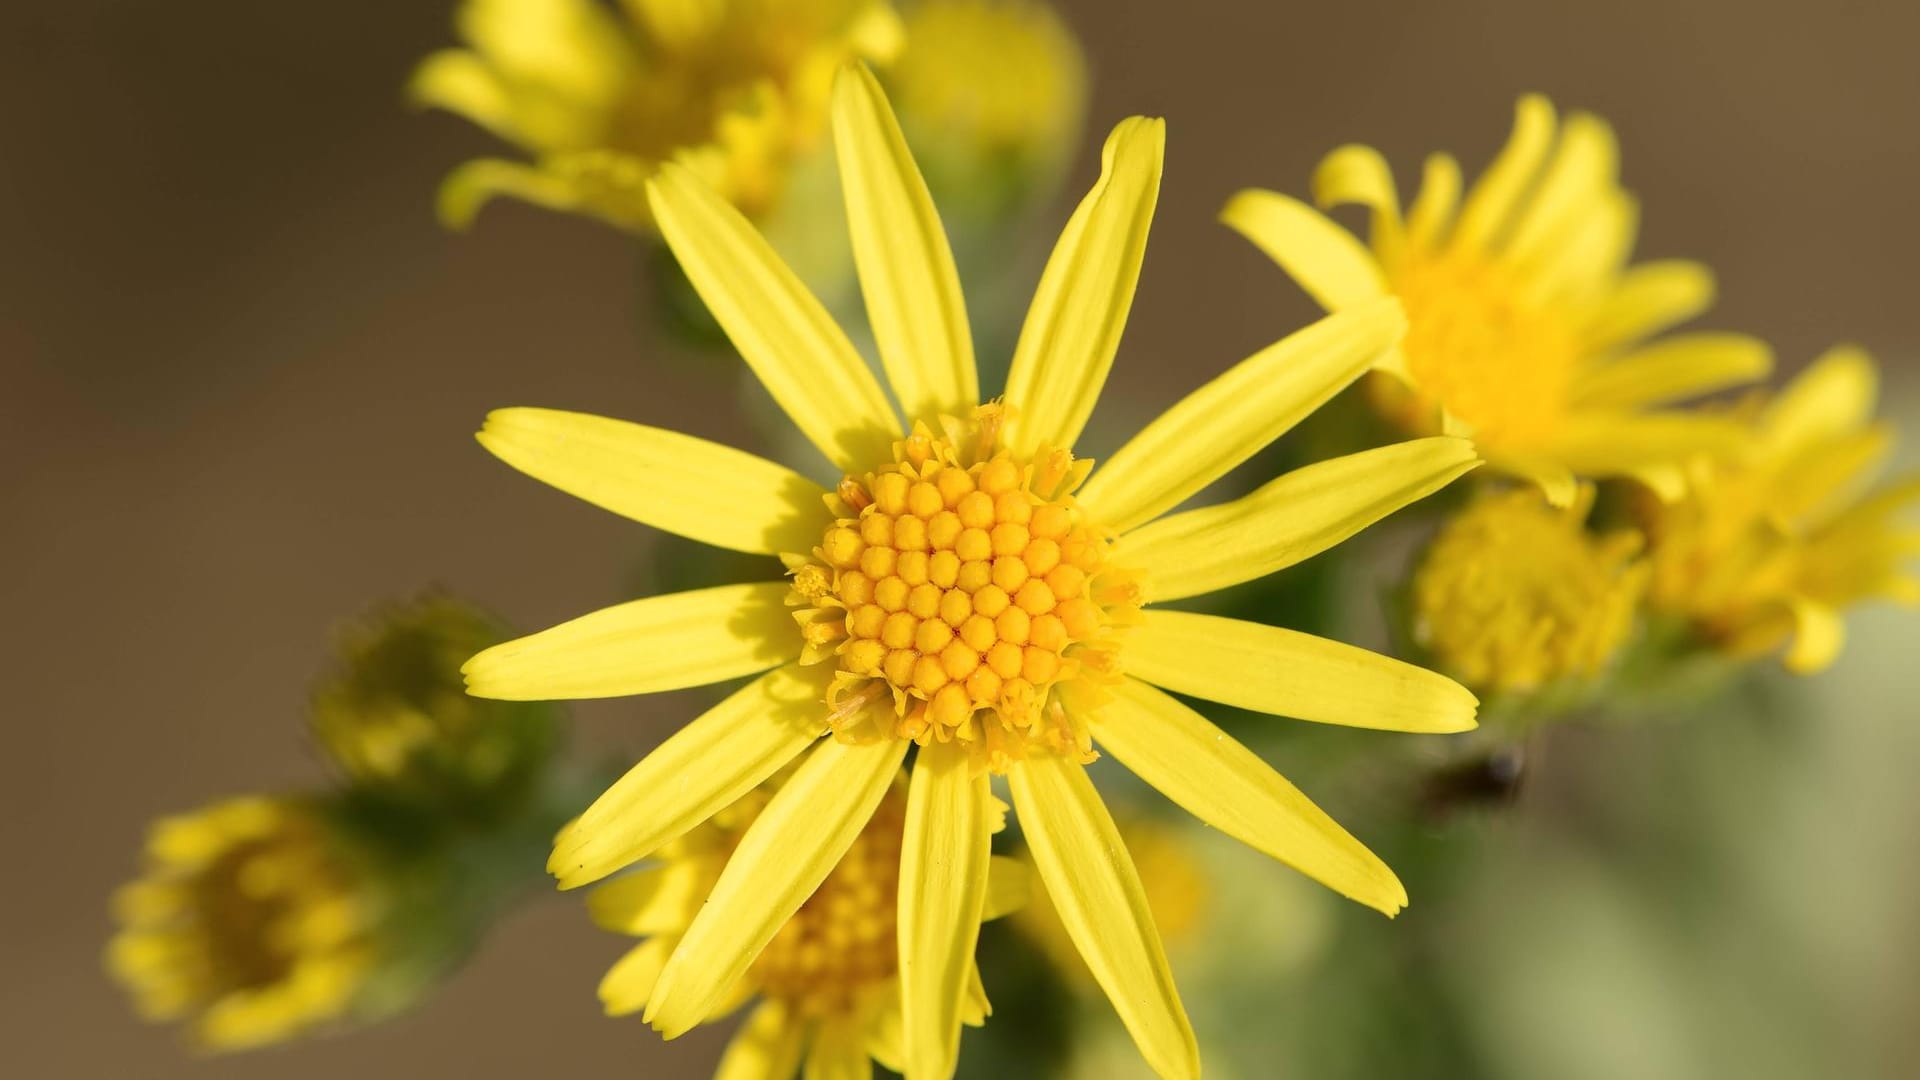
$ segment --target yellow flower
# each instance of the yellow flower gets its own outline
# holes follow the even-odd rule
[[[368,932],[374,918],[358,874],[329,825],[304,802],[252,796],[215,804],[195,813],[159,820],[150,833],[143,876],[117,893],[113,908],[120,928],[107,949],[109,970],[130,991],[142,1015],[157,1021],[188,1020],[195,1041],[208,1049],[235,1050],[281,1041],[344,1016],[367,980],[372,953]]]
[[[586,213],[637,233],[651,230],[644,182],[663,161],[686,163],[749,216],[760,217],[778,204],[795,161],[816,145],[825,127],[826,102],[834,71],[846,57],[887,58],[900,48],[899,19],[886,0],[624,0],[624,18],[599,0],[465,0],[457,21],[468,48],[443,50],[425,59],[412,78],[409,95],[418,103],[460,113],[529,153],[533,163],[480,158],[451,173],[441,190],[440,215],[450,226],[463,227],[496,195],[508,195],[556,210]]]
[[[1878,378],[1871,358],[1856,349],[1841,346],[1828,352],[1755,414],[1745,451],[1736,457],[1695,462],[1684,500],[1646,508],[1654,573],[1651,600],[1656,609],[1685,616],[1710,639],[1739,657],[1768,652],[1790,642],[1784,661],[1795,672],[1812,673],[1830,665],[1844,645],[1842,609],[1865,600],[1881,598],[1920,604],[1920,583],[1909,564],[1920,551],[1920,527],[1898,525],[1898,514],[1920,499],[1920,476],[1911,476],[1863,496],[1892,447],[1892,431],[1873,420]]]
[[[475,652],[508,637],[496,621],[468,605],[445,594],[432,593],[383,609],[343,633],[335,666],[314,688],[310,723],[317,742],[353,779],[438,796],[493,798],[511,795],[532,780],[549,756],[557,738],[555,718],[539,707],[477,700],[465,694],[459,667]]]
[[[790,1078],[806,1063],[807,1076],[865,1075],[869,1056],[896,1072],[904,1069],[896,916],[899,873],[908,799],[905,774],[897,774],[865,826],[815,892],[780,927],[713,1014],[715,1019],[757,996],[762,1001],[732,1040],[716,1075]],[[645,1007],[660,974],[735,850],[781,786],[779,780],[766,782],[655,853],[655,864],[617,878],[590,893],[589,912],[607,930],[649,938],[620,960],[601,982],[600,995],[609,1015],[628,1015]],[[1027,871],[1016,859],[993,856],[981,918],[991,920],[1014,910],[1027,898]],[[976,968],[969,972],[961,1019],[977,1027],[990,1010]],[[1004,824],[1004,804],[995,804],[995,829]]]
[[[929,0],[909,8],[906,15],[906,47],[886,74],[887,89],[932,190],[999,213],[1020,195],[1047,189],[1065,167],[1083,124],[1087,93],[1086,61],[1076,37],[1053,9],[1038,0]]]
[[[1531,487],[1486,494],[1444,525],[1423,557],[1412,583],[1415,637],[1448,670],[1473,687],[1504,691],[1530,691],[1561,679],[1597,676],[1630,636],[1647,577],[1647,566],[1635,559],[1643,540],[1630,529],[1596,537],[1584,528],[1594,491],[1587,485],[1568,509],[1551,508]]]
[[[1520,99],[1513,135],[1462,201],[1459,167],[1448,154],[1429,157],[1419,194],[1403,218],[1392,174],[1381,154],[1369,147],[1349,144],[1325,157],[1314,176],[1315,198],[1322,207],[1356,203],[1371,209],[1370,247],[1315,209],[1281,194],[1244,190],[1227,204],[1222,219],[1270,255],[1322,306],[1336,312],[1392,294],[1404,302],[1409,326],[1402,349],[1384,362],[1376,388],[1385,410],[1414,430],[1470,435],[1491,466],[1539,484],[1556,506],[1573,502],[1576,476],[1640,475],[1670,495],[1678,492],[1675,463],[1694,452],[1733,445],[1739,432],[1718,418],[1660,408],[1675,401],[1763,377],[1771,364],[1765,345],[1741,334],[1696,332],[1649,342],[1648,338],[1707,309],[1715,291],[1710,271],[1695,262],[1659,261],[1627,266],[1637,226],[1637,203],[1618,185],[1615,137],[1601,118],[1575,112],[1560,126],[1547,99],[1531,95]]]
[[[903,843],[898,920],[907,1075],[950,1076],[987,880],[990,772],[1005,772],[1036,863],[1076,943],[1154,1068],[1170,1078],[1197,1074],[1197,1051],[1131,861],[1083,767],[1095,743],[1205,821],[1389,914],[1406,899],[1391,871],[1256,757],[1165,690],[1321,722],[1413,731],[1462,731],[1474,725],[1475,698],[1452,681],[1384,656],[1280,628],[1143,606],[1222,589],[1310,557],[1476,465],[1470,444],[1446,436],[1390,446],[1291,472],[1236,502],[1167,515],[1359,376],[1403,328],[1393,301],[1334,316],[1257,354],[1164,413],[1095,472],[1071,452],[1113,361],[1137,281],[1160,181],[1165,125],[1145,117],[1122,121],[1105,144],[1101,178],[1070,219],[1044,272],[1015,352],[1004,402],[981,406],[967,318],[945,233],[884,96],[869,71],[853,66],[834,87],[834,133],[860,280],[882,363],[906,421],[844,333],[738,212],[689,171],[668,165],[649,184],[655,217],[687,276],[774,399],[843,475],[831,489],[765,459],[685,435],[581,414],[515,408],[490,415],[480,441],[513,467],[607,509],[709,544],[785,557],[789,580],[705,589],[624,603],[482,653],[467,665],[470,693],[523,700],[661,692],[767,672],[663,743],[560,835],[549,865],[565,888],[585,884],[656,852],[798,757],[805,758],[748,831],[653,988],[645,1018],[671,1038],[702,1022],[849,848],[916,743]]]

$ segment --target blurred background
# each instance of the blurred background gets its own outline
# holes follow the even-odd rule
[[[646,263],[628,238],[592,223],[502,202],[464,236],[434,222],[432,192],[451,164],[494,148],[468,123],[404,109],[399,91],[416,60],[450,40],[450,2],[349,0],[294,8],[226,0],[177,5],[75,0],[0,15],[0,411],[11,733],[0,763],[0,840],[11,860],[0,908],[9,942],[0,983],[0,1063],[15,1076],[522,1076],[556,1070],[706,1076],[726,1032],[715,1027],[664,1045],[638,1022],[601,1018],[592,988],[623,943],[593,929],[571,898],[524,905],[434,1000],[388,1026],[246,1056],[194,1058],[169,1030],[141,1025],[100,968],[110,890],[131,875],[145,822],[225,793],[311,785],[325,772],[300,725],[308,687],[336,623],[379,600],[436,581],[532,629],[629,595],[653,534],[509,473],[470,440],[488,408],[519,404],[585,409],[751,446],[729,360],[668,344],[648,323]],[[1444,1075],[1447,1062],[1506,1077],[1907,1076],[1920,1069],[1919,791],[1910,613],[1865,611],[1834,671],[1681,724],[1566,732],[1509,809],[1437,820],[1388,856],[1413,883],[1434,866],[1471,867],[1470,881],[1387,921],[1352,922],[1334,899],[1237,848],[1206,857],[1260,883],[1246,910],[1286,979],[1256,995],[1212,979],[1206,945],[1175,953],[1214,1076],[1235,1074],[1217,1045],[1263,1039],[1296,1076]],[[1476,169],[1504,139],[1515,94],[1532,89],[1609,117],[1622,137],[1625,181],[1644,204],[1641,257],[1698,257],[1718,270],[1722,298],[1703,324],[1766,337],[1789,372],[1837,339],[1860,341],[1884,362],[1888,413],[1920,424],[1913,253],[1920,248],[1920,71],[1910,61],[1920,7],[1874,3],[1204,4],[1062,0],[1093,65],[1090,123],[1065,189],[1078,198],[1106,127],[1131,112],[1168,117],[1167,179],[1138,302],[1087,452],[1101,457],[1134,422],[1317,312],[1266,258],[1212,220],[1225,197],[1248,184],[1301,192],[1322,153],[1350,139],[1373,143],[1409,177],[1421,154],[1445,147]],[[636,758],[681,721],[693,701],[664,697],[581,706],[577,742],[616,759]],[[1139,1068],[1120,1041],[1111,1067],[1081,1065],[1090,1077]],[[1322,801],[1339,818],[1357,796],[1333,789]],[[1367,1056],[1366,1047],[1398,1040],[1399,1058]],[[1044,251],[1064,208],[1034,238]]]

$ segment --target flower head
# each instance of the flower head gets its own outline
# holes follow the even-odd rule
[[[552,752],[557,732],[553,717],[536,705],[484,701],[465,694],[459,668],[472,653],[508,637],[497,621],[445,594],[431,593],[375,613],[342,634],[334,667],[314,688],[310,722],[317,741],[353,779],[428,796],[491,799],[511,795],[533,780]]]
[[[765,459],[684,435],[575,413],[516,408],[492,414],[479,440],[513,467],[614,511],[713,545],[783,556],[786,579],[648,598],[598,612],[479,654],[467,666],[470,693],[520,699],[633,695],[765,673],[660,745],[559,836],[549,866],[565,888],[587,883],[659,851],[797,759],[800,763],[746,832],[651,989],[645,1017],[670,1037],[707,1018],[861,834],[915,745],[902,840],[897,919],[906,1074],[951,1076],[988,875],[989,774],[1004,772],[1037,866],[1076,944],[1152,1066],[1168,1077],[1197,1074],[1198,1056],[1134,867],[1082,764],[1104,751],[1214,826],[1389,914],[1406,902],[1393,873],[1258,758],[1166,691],[1322,722],[1414,731],[1461,731],[1474,725],[1475,699],[1451,680],[1363,650],[1274,627],[1151,606],[1231,586],[1310,557],[1475,466],[1472,446],[1454,437],[1419,439],[1297,470],[1232,503],[1168,514],[1365,372],[1403,329],[1392,300],[1336,315],[1257,354],[1171,408],[1097,469],[1071,452],[1113,361],[1138,279],[1162,167],[1164,124],[1140,117],[1123,121],[1106,141],[1100,179],[1069,221],[1042,276],[999,401],[982,405],[967,318],[942,224],[877,82],[856,65],[834,87],[834,132],[859,276],[892,399],[838,326],[739,213],[689,171],[668,165],[649,184],[655,218],[690,280],[772,396],[841,474],[827,487]]]
[[[867,1056],[898,1072],[904,1068],[897,938],[897,896],[907,804],[907,778],[900,774],[887,790],[870,819],[826,878],[776,932],[719,1007],[722,1014],[756,998],[760,1002],[728,1048],[717,1074],[725,1076],[752,1063],[755,1075],[776,1078],[795,1075],[806,1060],[808,1075],[845,1075],[863,1071]],[[785,778],[777,776],[659,850],[653,864],[597,887],[588,897],[592,917],[605,929],[648,938],[619,961],[601,983],[600,995],[610,1015],[631,1014],[646,1006],[658,977],[726,865]],[[992,857],[982,919],[998,918],[1020,906],[1028,891],[1025,866],[1012,858]],[[969,976],[961,1020],[977,1027],[990,1011],[976,969]],[[1004,823],[1004,806],[994,815]]]
[[[1806,674],[1830,665],[1844,644],[1843,609],[1863,601],[1882,598],[1920,604],[1920,583],[1911,564],[1920,551],[1920,527],[1899,524],[1899,515],[1920,500],[1920,475],[1869,491],[1892,446],[1892,430],[1874,421],[1877,375],[1871,359],[1855,348],[1831,349],[1774,398],[1750,405],[1751,436],[1740,455],[1693,462],[1685,497],[1666,505],[1649,500],[1645,513],[1654,573],[1650,600],[1656,609],[1686,617],[1710,641],[1741,657],[1787,646],[1786,665]]]
[[[1600,673],[1631,635],[1647,575],[1645,565],[1634,559],[1643,542],[1631,529],[1595,536],[1584,525],[1593,494],[1588,486],[1567,509],[1550,507],[1533,488],[1500,491],[1483,496],[1444,525],[1425,553],[1412,582],[1415,637],[1440,663],[1470,686],[1503,691],[1532,691],[1559,680],[1589,678]]]
[[[827,95],[835,69],[845,57],[888,58],[899,49],[899,18],[885,0],[624,0],[618,13],[599,0],[465,0],[457,23],[468,48],[444,50],[425,59],[414,75],[409,92],[416,102],[462,114],[533,155],[533,163],[481,158],[451,173],[441,190],[441,215],[451,226],[464,227],[494,195],[508,195],[556,210],[586,213],[631,231],[651,231],[644,182],[663,161],[683,161],[750,216],[763,216],[777,205],[795,162],[814,147],[824,130]]]
[[[1573,502],[1576,476],[1640,475],[1670,495],[1678,491],[1677,462],[1697,451],[1731,446],[1739,432],[1719,418],[1661,408],[1675,401],[1756,379],[1768,372],[1771,356],[1762,342],[1726,333],[1689,333],[1651,342],[1648,338],[1707,309],[1714,295],[1713,277],[1698,263],[1665,260],[1628,266],[1637,224],[1637,202],[1618,185],[1615,137],[1602,119],[1576,112],[1559,125],[1546,98],[1522,97],[1511,138],[1463,199],[1459,166],[1446,154],[1429,157],[1419,194],[1403,217],[1392,174],[1379,152],[1352,144],[1327,155],[1313,178],[1319,205],[1360,204],[1373,214],[1367,245],[1310,206],[1275,192],[1246,190],[1229,201],[1222,219],[1268,253],[1326,309],[1339,311],[1389,295],[1402,299],[1410,328],[1399,351],[1384,362],[1376,394],[1387,412],[1411,429],[1469,435],[1494,467],[1539,484],[1557,506]]]
[[[150,833],[143,876],[117,893],[113,909],[120,928],[108,948],[108,966],[150,1020],[188,1020],[194,1040],[208,1049],[235,1050],[280,1041],[341,1018],[354,1003],[374,966],[370,934],[377,908],[353,859],[333,827],[307,803],[250,796],[157,822]]]

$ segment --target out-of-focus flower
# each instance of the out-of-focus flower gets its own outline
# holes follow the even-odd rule
[[[754,997],[761,1001],[727,1049],[716,1075],[787,1078],[805,1069],[807,1076],[865,1075],[869,1056],[896,1072],[905,1072],[898,955],[897,896],[908,799],[906,777],[894,780],[864,828],[814,892],[778,929],[728,993],[714,1015],[730,1012]],[[780,783],[771,780],[661,849],[654,864],[598,887],[589,895],[589,911],[604,929],[648,938],[619,961],[601,983],[600,996],[610,1016],[630,1014],[644,1008],[663,969],[752,824],[762,814]],[[991,857],[982,918],[990,921],[1016,909],[1027,897],[1026,865],[1008,857]],[[990,1011],[976,967],[969,967],[961,1020],[978,1027]],[[1004,824],[1004,806],[993,816]]]
[[[526,151],[532,162],[480,158],[452,172],[441,189],[440,214],[449,226],[464,227],[495,195],[507,195],[556,210],[586,213],[636,233],[652,230],[644,182],[663,161],[680,161],[751,217],[761,217],[778,204],[794,164],[817,144],[824,130],[827,98],[834,71],[848,56],[884,61],[900,48],[900,20],[886,0],[624,0],[618,12],[599,0],[464,0],[457,20],[467,48],[444,50],[427,58],[413,76],[409,94],[417,103],[458,112]]]
[[[1168,516],[1168,511],[1239,464],[1364,372],[1402,330],[1393,300],[1334,316],[1255,355],[1160,416],[1096,473],[1070,453],[1103,385],[1130,308],[1159,187],[1165,125],[1142,117],[1121,122],[1105,145],[1102,176],[1070,220],[1043,276],[1014,356],[1004,404],[981,405],[967,316],[941,222],[872,73],[853,65],[836,84],[833,122],[858,268],[880,356],[906,421],[843,332],[739,212],[691,172],[669,164],[649,184],[656,220],[694,287],[777,402],[844,476],[831,491],[776,463],[685,435],[592,416],[526,408],[493,413],[479,440],[525,473],[634,519],[718,546],[785,556],[790,580],[704,589],[625,603],[478,654],[466,667],[471,693],[507,699],[586,698],[657,692],[768,672],[668,739],[559,836],[549,866],[565,888],[585,884],[653,854],[795,759],[805,759],[750,828],[654,985],[645,1017],[671,1038],[704,1021],[853,843],[916,742],[900,881],[904,1048],[914,1076],[950,1075],[988,874],[989,771],[1006,773],[1036,863],[1074,940],[1152,1065],[1169,1078],[1198,1074],[1198,1053],[1131,860],[1084,768],[1095,741],[1157,788],[1222,830],[1385,913],[1404,906],[1405,892],[1390,870],[1260,759],[1164,690],[1321,722],[1414,731],[1472,728],[1477,701],[1456,682],[1381,655],[1281,628],[1141,605],[1224,589],[1310,557],[1474,467],[1473,447],[1453,437],[1417,440],[1301,468],[1234,502]]]
[[[1645,506],[1654,572],[1651,600],[1656,609],[1685,617],[1710,640],[1736,656],[1758,655],[1786,645],[1785,664],[1798,673],[1813,673],[1830,664],[1844,645],[1843,609],[1873,598],[1920,604],[1920,582],[1911,563],[1920,553],[1920,527],[1899,524],[1899,515],[1920,500],[1920,476],[1911,476],[1867,494],[1894,441],[1890,427],[1874,421],[1878,377],[1871,358],[1854,347],[1831,349],[1769,402],[1753,403],[1750,441],[1737,457],[1694,462],[1684,500]]]
[[[1086,62],[1076,37],[1051,6],[1037,0],[928,0],[906,10],[906,47],[887,74],[887,87],[919,166],[949,215],[999,217],[1029,198],[1047,193],[1070,160],[1083,124],[1087,94]]]
[[[1631,529],[1595,536],[1585,526],[1594,491],[1587,485],[1569,508],[1553,508],[1531,487],[1487,493],[1446,523],[1426,550],[1412,582],[1413,636],[1444,668],[1470,686],[1495,691],[1528,692],[1563,679],[1585,679],[1599,674],[1631,636],[1647,577],[1647,566],[1636,558],[1643,539]]]
[[[1211,900],[1210,870],[1189,846],[1181,828],[1143,818],[1123,819],[1117,827],[1139,871],[1154,924],[1171,952],[1175,955],[1201,931]],[[1090,985],[1094,979],[1055,908],[1043,892],[1037,889],[1031,900],[1016,911],[1013,923],[1035,943],[1063,975]]]
[[[468,604],[438,592],[376,611],[341,635],[336,663],[314,688],[310,724],[318,743],[357,782],[447,801],[504,803],[526,790],[550,759],[558,740],[557,718],[546,705],[480,700],[465,694],[460,666],[475,652],[510,636],[497,622]]]
[[[1736,445],[1739,429],[1718,417],[1663,408],[1676,401],[1758,379],[1771,368],[1765,344],[1743,335],[1703,332],[1646,340],[1708,308],[1714,295],[1713,276],[1698,262],[1658,261],[1626,266],[1636,235],[1637,202],[1618,185],[1615,137],[1602,119],[1575,112],[1560,126],[1546,98],[1522,97],[1511,139],[1462,200],[1459,167],[1448,154],[1430,156],[1419,194],[1403,218],[1391,170],[1377,150],[1347,145],[1325,157],[1314,176],[1314,197],[1322,207],[1356,203],[1372,210],[1370,247],[1314,208],[1273,191],[1245,190],[1228,202],[1222,219],[1269,254],[1321,305],[1336,312],[1389,295],[1401,298],[1410,324],[1401,350],[1382,364],[1375,395],[1387,412],[1410,429],[1469,435],[1493,467],[1539,484],[1557,506],[1573,503],[1577,477],[1639,474],[1671,497],[1681,486],[1675,464],[1693,453]]]
[[[381,903],[343,834],[311,804],[296,800],[249,796],[218,803],[193,813],[162,819],[151,828],[143,876],[117,893],[113,909],[120,928],[108,947],[108,966],[149,1020],[187,1022],[194,1042],[211,1050],[238,1050],[284,1040],[342,1018],[354,1004],[374,968],[375,948],[371,934]]]

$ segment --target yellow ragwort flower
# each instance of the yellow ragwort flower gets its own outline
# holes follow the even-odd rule
[[[427,58],[414,73],[409,92],[415,102],[461,114],[531,154],[532,163],[495,159],[469,161],[449,176],[441,189],[440,214],[450,226],[463,227],[496,195],[507,195],[555,210],[586,213],[637,233],[652,230],[644,183],[661,162],[679,161],[696,171],[744,212],[757,218],[776,207],[795,162],[821,140],[833,72],[849,56],[883,61],[900,49],[900,19],[886,0],[623,0],[617,13],[600,0],[464,0],[457,23],[468,48],[443,50]]]
[[[887,73],[886,86],[931,189],[970,202],[984,202],[983,211],[1000,212],[1017,196],[1048,189],[1066,165],[1083,124],[1087,95],[1086,61],[1076,37],[1051,6],[1039,0],[927,0],[906,10],[906,46]]]
[[[1419,194],[1403,218],[1392,174],[1382,155],[1370,147],[1348,144],[1325,157],[1314,176],[1315,199],[1323,207],[1354,203],[1371,209],[1370,246],[1305,203],[1269,191],[1243,190],[1223,210],[1223,220],[1269,254],[1322,306],[1336,312],[1389,295],[1401,298],[1410,324],[1401,350],[1382,363],[1377,398],[1408,429],[1469,435],[1493,467],[1539,484],[1557,506],[1573,502],[1577,476],[1640,475],[1670,495],[1678,493],[1676,462],[1696,451],[1733,445],[1739,432],[1719,418],[1660,408],[1675,401],[1761,378],[1772,362],[1766,345],[1743,335],[1699,331],[1648,343],[1648,338],[1707,309],[1715,292],[1712,275],[1699,263],[1673,260],[1628,265],[1637,226],[1637,202],[1618,185],[1616,140],[1604,120],[1576,111],[1558,126],[1552,104],[1538,95],[1521,98],[1507,146],[1462,199],[1460,169],[1448,154],[1429,157]]]
[[[1650,600],[1656,609],[1684,616],[1709,639],[1739,657],[1769,652],[1786,644],[1785,664],[1798,673],[1813,673],[1831,664],[1844,644],[1843,609],[1862,601],[1881,598],[1920,604],[1920,583],[1910,563],[1920,552],[1920,527],[1899,524],[1899,514],[1920,500],[1920,474],[1865,494],[1893,446],[1890,427],[1874,421],[1878,378],[1871,358],[1854,347],[1832,349],[1753,415],[1749,442],[1739,456],[1694,462],[1684,499],[1646,508],[1654,576]]]
[[[897,1072],[904,1070],[897,936],[897,888],[908,798],[905,774],[897,774],[866,825],[816,891],[782,925],[716,1010],[717,1017],[756,997],[761,1001],[730,1043],[715,1075],[785,1078],[805,1070],[807,1076],[865,1076],[868,1056]],[[643,1009],[663,968],[751,824],[760,816],[781,784],[771,780],[656,852],[655,864],[612,880],[591,892],[588,906],[597,924],[612,931],[648,938],[609,970],[599,990],[609,1015],[626,1015]],[[1026,900],[1028,875],[1023,862],[993,855],[981,917],[987,921],[1009,913]],[[970,971],[961,1019],[977,1027],[990,1011],[976,967]],[[995,804],[995,829],[1004,824],[1004,804]]]
[[[238,1050],[284,1040],[343,1017],[371,973],[373,913],[359,874],[328,823],[304,802],[248,796],[156,822],[150,833],[143,876],[117,893],[113,909],[120,928],[108,947],[108,967],[149,1020],[188,1020],[193,1041],[210,1050]]]
[[[1475,698],[1452,681],[1381,655],[1275,627],[1144,606],[1226,588],[1311,556],[1467,471],[1478,461],[1466,440],[1438,437],[1390,446],[1291,472],[1233,503],[1166,515],[1357,378],[1403,329],[1392,300],[1332,317],[1247,359],[1142,430],[1096,473],[1068,450],[1094,408],[1130,309],[1160,184],[1164,123],[1129,118],[1106,141],[1101,177],[1069,221],[1043,274],[1012,361],[1004,402],[981,405],[967,317],[946,236],[888,103],[870,72],[853,65],[834,87],[834,138],[869,321],[902,416],[846,335],[738,211],[686,169],[664,167],[649,188],[661,232],[719,323],[789,417],[843,475],[831,489],[767,460],[685,435],[581,414],[515,408],[490,415],[480,441],[511,466],[605,508],[708,544],[785,557],[789,579],[652,597],[610,608],[477,655],[466,668],[473,694],[534,700],[650,693],[767,672],[655,749],[559,837],[549,866],[565,888],[586,883],[652,854],[804,753],[804,762],[750,828],[653,988],[645,1018],[671,1038],[701,1022],[849,848],[916,743],[898,891],[906,1073],[916,1079],[951,1075],[988,872],[989,771],[1006,774],[1035,861],[1076,942],[1152,1065],[1169,1078],[1196,1075],[1198,1055],[1133,866],[1083,767],[1096,744],[1202,819],[1389,914],[1406,899],[1393,873],[1266,765],[1165,690],[1308,720],[1396,730],[1461,731],[1474,725]]]
[[[1647,577],[1647,566],[1635,558],[1643,542],[1632,529],[1594,536],[1584,525],[1593,497],[1592,486],[1583,486],[1571,508],[1553,508],[1531,487],[1485,494],[1443,526],[1423,556],[1412,583],[1414,637],[1444,668],[1472,687],[1498,691],[1532,691],[1559,680],[1590,678],[1600,673],[1631,636]]]

